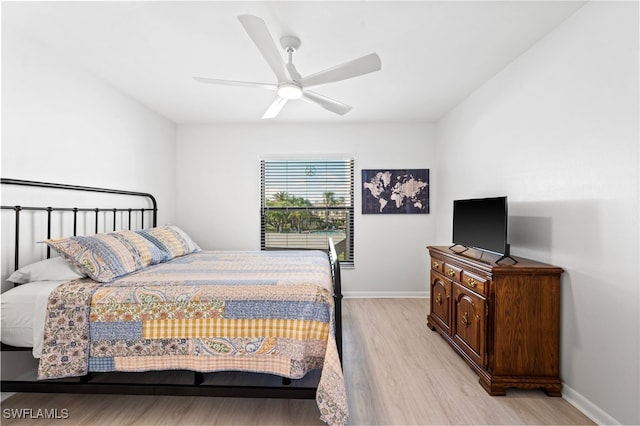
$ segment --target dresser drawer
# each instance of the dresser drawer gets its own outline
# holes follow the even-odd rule
[[[434,258],[432,258],[431,263],[431,269],[438,272],[442,273],[444,269],[444,261],[440,259]]]
[[[486,284],[488,280],[487,279],[463,270],[462,275],[461,283],[466,287],[471,289],[481,294],[486,295],[487,286]]]
[[[462,269],[456,266],[452,265],[448,263],[445,263],[443,269],[443,274],[448,278],[460,282],[461,278]]]

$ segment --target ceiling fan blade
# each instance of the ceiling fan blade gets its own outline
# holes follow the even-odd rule
[[[266,119],[275,118],[283,108],[287,101],[285,97],[278,96],[269,107],[261,118]]]
[[[362,57],[339,65],[306,77],[299,81],[303,88],[308,88],[351,78],[377,71],[381,69],[381,61],[376,52]]]
[[[259,88],[271,90],[276,90],[278,85],[274,84],[264,83],[250,82],[238,81],[217,79],[200,77],[192,77],[197,81],[202,83],[223,85],[240,86]]]
[[[248,34],[277,77],[279,83],[291,80],[291,79],[281,55],[269,32],[265,23],[262,19],[252,15],[240,15],[238,18]]]
[[[306,91],[302,95],[301,99],[313,104],[318,105],[330,111],[340,115],[343,115],[350,111],[353,108],[351,106],[319,94],[314,92]]]

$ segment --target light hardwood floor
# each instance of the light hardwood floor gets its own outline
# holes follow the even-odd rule
[[[507,390],[507,397],[491,397],[482,389],[474,372],[451,349],[443,339],[426,327],[428,299],[345,299],[343,317],[344,343],[344,370],[350,409],[350,424],[361,425],[495,424],[510,425],[532,424],[581,425],[594,423],[563,399],[547,397],[542,391]],[[68,410],[68,419],[52,420],[49,424],[106,425],[250,425],[254,424],[287,425],[321,424],[315,400],[245,399],[227,398],[106,395],[63,395],[17,394],[2,403],[2,424],[43,425],[48,421],[6,419],[6,409],[49,409]]]

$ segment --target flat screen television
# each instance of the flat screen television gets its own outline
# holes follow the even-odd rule
[[[502,255],[501,260],[509,256],[509,247],[507,239],[508,205],[506,196],[500,197],[454,200],[453,209],[453,246],[460,245],[465,247],[478,249]]]

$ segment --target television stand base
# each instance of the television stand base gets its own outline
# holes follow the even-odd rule
[[[511,259],[513,262],[513,264],[517,264],[519,262],[514,258],[509,255],[510,254],[505,254],[497,260],[496,259],[495,263],[499,263],[504,260],[507,259]]]
[[[513,263],[512,264],[514,265],[518,263],[518,260],[510,256],[510,244],[506,244],[505,252],[498,260],[494,260],[490,261],[497,264],[506,259],[510,259]],[[468,247],[461,244],[454,244],[450,246],[449,245],[448,249],[459,255],[471,249],[473,247]],[[485,254],[485,250],[477,249],[480,253],[480,260],[483,256]],[[459,251],[452,250],[456,246],[463,247],[463,250]]]
[[[463,253],[470,249],[470,247],[464,246],[460,244],[454,244],[448,247],[448,248],[453,251],[455,252],[456,251],[452,250],[453,248],[454,247],[459,246],[465,248],[461,251],[455,253],[459,254]]]

